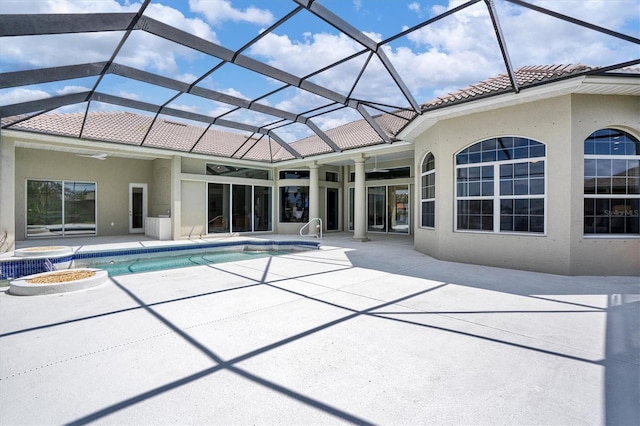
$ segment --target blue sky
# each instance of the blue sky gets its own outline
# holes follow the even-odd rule
[[[416,100],[421,103],[506,71],[484,1],[462,11],[386,45],[384,50]],[[568,63],[607,65],[640,58],[638,45],[552,18],[502,0],[494,0],[514,67]],[[294,9],[297,4],[288,0],[154,0],[144,13],[155,19],[177,27],[232,50],[237,50],[277,20]],[[247,56],[299,76],[305,76],[329,64],[362,50],[361,46],[304,9],[283,25],[244,52]],[[108,60],[122,33],[18,37],[4,41],[0,61],[0,72],[12,71]],[[380,41],[461,4],[463,0],[316,0],[371,38]],[[191,83],[218,64],[219,60],[143,32],[134,32],[118,56],[116,62],[186,82]],[[527,0],[531,3],[616,31],[640,38],[640,0]],[[136,12],[140,2],[125,0],[14,0],[3,0],[0,4],[0,13],[55,13]],[[200,83],[203,87],[247,99],[255,99],[283,87],[282,83],[226,63],[220,70]],[[408,103],[375,56],[353,92],[354,97],[371,98],[383,104],[406,107]],[[0,105],[86,90],[93,87],[96,79],[89,78],[40,85],[0,90]],[[99,91],[161,105],[176,93],[109,74],[100,85]],[[298,113],[327,104],[325,100],[301,89],[289,88],[259,100],[263,104]],[[311,81],[343,94],[349,93],[366,56],[362,55],[336,69],[316,75]],[[171,107],[214,116],[230,111],[229,106],[190,95],[181,95]],[[327,129],[361,117],[353,111],[341,110],[315,119],[320,128]],[[274,117],[246,111],[232,113],[224,117],[236,121],[263,125],[274,121]],[[308,129],[294,125],[280,131],[284,140],[293,140],[308,134]],[[110,105],[93,104],[93,109],[114,109]],[[65,107],[63,111],[83,110],[83,106]]]

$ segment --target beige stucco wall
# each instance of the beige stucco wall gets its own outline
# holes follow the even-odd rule
[[[562,97],[502,110],[497,110],[441,121],[421,135],[416,142],[416,167],[427,152],[433,152],[436,163],[436,230],[416,229],[415,245],[417,249],[441,259],[503,267],[569,274],[569,242],[570,218],[559,213],[568,208],[569,179],[571,172],[566,163],[553,159],[570,157],[570,97]],[[547,205],[556,207],[547,209],[547,231],[545,236],[533,235],[475,232],[454,232],[455,180],[455,154],[473,143],[498,136],[518,136],[532,139],[545,143],[547,147],[546,175],[547,179]],[[415,222],[419,225],[419,209],[416,209]],[[417,194],[415,206],[420,202]],[[419,185],[418,175],[415,184]]]
[[[629,127],[632,116],[638,117],[637,98],[627,97],[593,98],[568,95],[516,106],[441,121],[416,138],[416,171],[427,152],[433,152],[436,162],[436,230],[416,228],[415,245],[417,250],[440,259],[562,274],[585,274],[590,273],[627,275],[637,271],[638,261],[624,256],[638,249],[638,239],[598,241],[583,239],[583,201],[583,152],[582,141],[595,129],[625,122]],[[455,154],[473,143],[498,136],[518,136],[533,139],[545,143],[547,148],[546,171],[546,235],[538,235],[474,232],[454,232],[455,180]],[[419,225],[419,209],[414,209],[415,223]],[[418,206],[420,201],[418,189],[414,205]],[[420,185],[420,174],[416,172],[416,186]],[[601,267],[593,267],[596,259]],[[606,117],[618,117],[614,121]]]
[[[583,231],[583,181],[581,177],[584,175],[583,148],[583,140],[596,130],[608,127],[622,129],[640,140],[640,97],[628,96],[603,96],[573,95],[572,100],[572,143],[573,149],[572,166],[575,178],[573,183],[571,203],[573,207],[571,214],[573,226],[571,236],[571,274],[608,275],[640,275],[640,238],[602,237],[585,237]]]
[[[171,160],[163,159],[156,159],[152,161],[152,166],[153,178],[149,187],[151,196],[149,199],[149,216],[156,217],[159,215],[163,215],[170,214],[172,209],[171,196],[171,180],[172,172],[171,170],[172,164]]]
[[[92,181],[97,183],[97,232],[99,236],[121,235],[128,234],[128,199],[129,183],[150,183],[152,179],[152,161],[109,157],[103,161],[89,158],[79,157],[71,153],[23,148],[16,148],[16,185],[15,198],[16,220],[16,240],[25,240],[25,201],[26,179],[39,179]]]
[[[0,253],[14,251],[16,238],[15,229],[15,219],[16,213],[13,202],[10,200],[15,200],[15,143],[11,140],[0,139]]]
[[[206,200],[207,196],[206,192],[207,184],[203,181],[187,181],[183,180],[181,183],[181,237],[189,237],[194,238],[202,235],[206,235]]]

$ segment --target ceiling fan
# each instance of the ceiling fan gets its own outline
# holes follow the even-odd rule
[[[76,154],[77,156],[91,158],[101,160],[106,160],[107,156],[108,155],[104,153],[100,153],[98,154]]]
[[[386,173],[390,171],[387,169],[379,169],[377,166],[377,156],[374,156],[374,168],[365,172],[370,173]]]

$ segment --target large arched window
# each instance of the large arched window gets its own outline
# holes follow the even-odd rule
[[[640,235],[640,141],[624,131],[613,129],[601,129],[591,134],[584,142],[584,231],[585,235],[598,234],[623,234]]]
[[[546,145],[530,139],[518,137],[498,137],[479,142],[465,149],[456,155],[456,230],[466,230],[496,232],[545,233],[545,169]]]
[[[421,227],[435,227],[435,160],[433,155],[430,152],[423,160],[421,168]]]

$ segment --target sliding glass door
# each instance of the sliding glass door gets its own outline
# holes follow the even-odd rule
[[[410,216],[409,201],[409,189],[408,185],[389,185],[387,186],[373,186],[367,188],[367,229],[371,232],[409,233],[409,220]]]
[[[208,183],[208,233],[272,231],[272,187]]]
[[[26,201],[26,237],[33,237],[76,235],[96,235],[96,182],[90,182],[36,180],[27,180]]]

